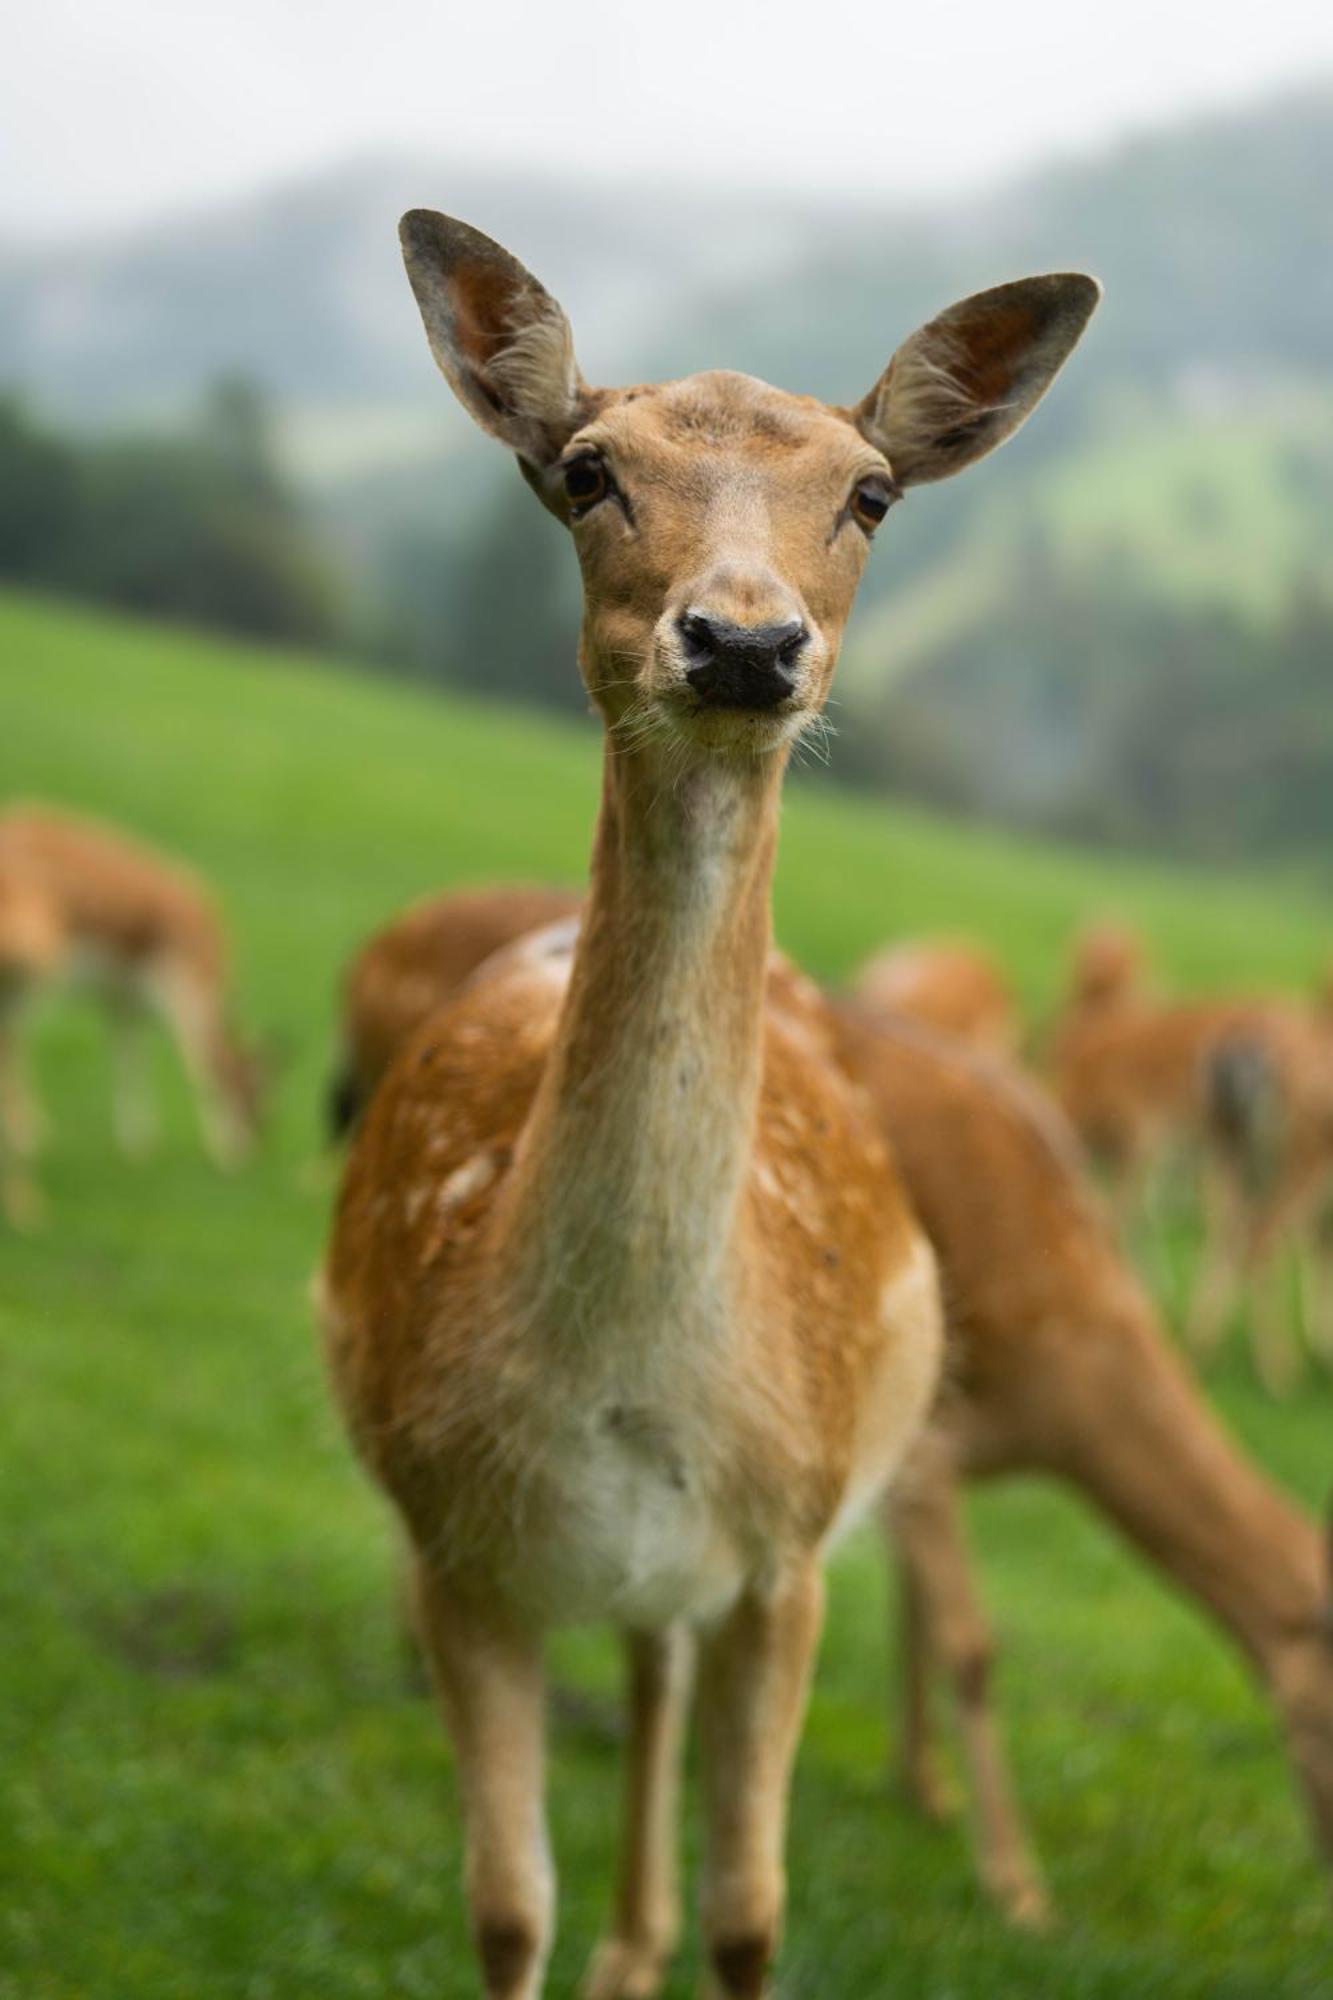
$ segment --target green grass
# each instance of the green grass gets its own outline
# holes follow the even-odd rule
[[[387,1522],[350,1460],[325,1399],[303,1294],[323,1236],[328,1193],[312,1163],[340,961],[361,934],[406,897],[449,879],[582,872],[597,784],[594,734],[436,702],[301,662],[14,599],[0,601],[0,793],[39,794],[110,814],[186,854],[216,878],[235,928],[248,1014],[292,1046],[273,1138],[252,1172],[223,1180],[200,1159],[179,1079],[160,1061],[169,1122],[160,1157],[129,1169],[110,1145],[104,1050],[96,1025],[73,1003],[55,1009],[38,1038],[41,1076],[57,1132],[43,1170],[53,1218],[41,1236],[0,1239],[0,1617],[0,1993],[24,2000],[347,2000],[369,1994],[460,2000],[474,1993],[458,1890],[458,1822],[447,1757],[430,1709],[405,1688],[389,1613]],[[877,1552],[860,1541],[836,1565],[828,1640],[795,1794],[790,1932],[780,1988],[789,2000],[1025,1996],[1304,2000],[1333,1992],[1333,1937],[1269,1717],[1229,1651],[1102,1531],[1059,1495],[1031,1484],[982,1496],[973,1518],[1004,1651],[999,1698],[1064,1923],[1047,1941],[1014,1939],[979,1904],[960,1830],[922,1828],[884,1786],[887,1653]],[[964,834],[926,820],[806,794],[790,802],[778,893],[784,941],[831,976],[893,929],[966,926],[998,944],[1034,1004],[1050,999],[1068,927],[1092,904],[1141,919],[1180,978],[1306,979],[1325,952],[1328,913],[1308,890],[1188,879]],[[613,1664],[603,1641],[578,1637],[558,1647],[560,1678],[585,1697],[559,1727],[550,1788],[563,1894],[552,1996],[570,1994],[606,1901],[614,1839]],[[1327,1481],[1333,1399],[1321,1391],[1278,1413],[1235,1370],[1219,1388],[1230,1418],[1267,1463],[1313,1503]],[[692,1991],[692,1945],[669,1991]]]

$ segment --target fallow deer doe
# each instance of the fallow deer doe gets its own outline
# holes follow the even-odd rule
[[[151,1013],[163,1017],[181,1053],[199,1101],[206,1144],[220,1164],[233,1164],[251,1148],[258,1131],[263,1083],[262,1060],[244,1044],[231,1019],[226,940],[219,917],[203,885],[182,867],[107,826],[45,806],[20,804],[0,814],[0,1147],[6,1212],[17,1222],[32,1220],[41,1207],[28,1165],[43,1124],[27,1076],[22,1016],[31,1002],[48,989],[75,982],[89,985],[106,1008],[116,1065],[114,1109],[118,1139],[126,1153],[140,1154],[153,1144],[154,1118],[141,1044],[143,1024]]]
[[[1143,949],[1119,928],[1100,927],[1081,939],[1076,949],[1070,1001],[1053,1039],[1054,1080],[1062,1103],[1089,1151],[1109,1173],[1122,1210],[1127,1212],[1151,1175],[1173,1151],[1192,1151],[1202,1170],[1205,1227],[1202,1266],[1187,1320],[1187,1333],[1200,1358],[1211,1356],[1242,1298],[1249,1299],[1255,1367],[1272,1394],[1288,1391],[1301,1370],[1300,1351],[1293,1336],[1283,1252],[1309,1243],[1321,1284],[1309,1312],[1312,1345],[1333,1359],[1333,1303],[1329,1283],[1329,1244],[1320,1227],[1333,1186],[1333,1025],[1326,1007],[1267,995],[1161,999],[1146,982]]]
[[[401,226],[407,267],[437,362],[467,410],[517,457],[536,495],[572,530],[585,584],[580,666],[608,739],[587,909],[567,983],[538,955],[466,994],[398,1057],[354,1138],[323,1283],[331,1371],[358,1448],[397,1506],[415,1554],[420,1621],[460,1768],[473,1933],[489,2000],[530,2000],[542,1990],[554,1905],[542,1803],[542,1636],[558,1622],[613,1620],[628,1633],[633,1697],[627,1846],[636,1863],[588,1988],[600,2000],[658,1991],[676,1923],[658,1775],[672,1758],[675,1625],[699,1630],[708,1827],[702,1910],[713,1992],[762,1996],[780,1930],[786,1795],[821,1617],[821,1561],[838,1526],[883,1488],[915,1438],[933,1393],[941,1334],[934,1264],[868,1112],[840,1069],[764,1002],[778,800],[791,745],[822,711],[871,533],[902,489],[961,470],[1019,427],[1074,346],[1099,296],[1084,276],[1031,278],[964,301],[909,339],[861,405],[837,409],[725,371],[615,392],[586,386],[563,312],[511,255],[467,225],[417,210]]]
[[[1099,1509],[1140,1553],[1210,1614],[1234,1640],[1274,1704],[1323,1854],[1333,1864],[1333,1581],[1315,1524],[1267,1482],[1224,1433],[1167,1340],[1151,1303],[1123,1260],[1083,1171],[1074,1136],[1042,1089],[1014,1067],[883,1008],[821,1002],[778,961],[769,983],[775,1002],[800,1017],[866,1091],[936,1251],[949,1312],[949,1361],[934,1416],[886,1508],[886,1527],[900,1566],[904,1673],[903,1765],[911,1797],[932,1817],[948,1807],[932,1726],[931,1688],[938,1673],[952,1688],[972,1787],[974,1834],[981,1880],[1015,1922],[1040,1923],[1048,1907],[990,1705],[994,1644],[972,1575],[958,1494],[962,1481],[1026,1473],[1053,1475]],[[367,941],[348,974],[337,1104],[353,1118],[371,1101],[390,1055],[471,976],[488,980],[504,963],[483,954],[522,939],[539,895],[555,925],[515,948],[553,959],[569,952],[579,901],[567,892],[498,889],[425,901]]]
[[[1010,1057],[1018,1052],[1022,1036],[1018,1006],[1006,976],[989,952],[965,939],[922,939],[895,943],[871,955],[854,978],[853,990],[866,1004],[959,1037],[977,1047]]]

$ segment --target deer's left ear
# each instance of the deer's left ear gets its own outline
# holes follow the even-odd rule
[[[970,297],[930,321],[900,347],[878,384],[852,414],[859,430],[888,459],[896,480],[903,487],[948,477],[988,453],[1016,431],[1038,403],[1077,342],[1102,294],[1094,279],[1080,274],[1056,274],[1020,280]]]
[[[502,246],[464,222],[419,208],[401,218],[400,237],[405,263],[435,360],[461,402],[483,429],[510,447],[530,466],[543,467],[554,461],[585,418],[586,387],[577,365],[570,326],[560,306],[531,273]]]

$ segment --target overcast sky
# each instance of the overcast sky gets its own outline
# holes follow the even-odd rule
[[[518,6],[495,0],[224,0],[22,0],[8,17],[0,96],[0,232],[39,235],[134,222],[242,192],[350,155],[412,150],[623,175],[673,173],[814,186],[851,185],[905,197],[976,182],[1052,152],[1093,149],[1131,130],[1333,72],[1333,6],[1326,0],[998,0],[663,0],[580,0]]]

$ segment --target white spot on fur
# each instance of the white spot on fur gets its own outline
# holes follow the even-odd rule
[[[481,1153],[457,1168],[445,1181],[439,1191],[438,1206],[442,1215],[451,1212],[488,1186],[495,1177],[498,1162],[492,1153]]]

